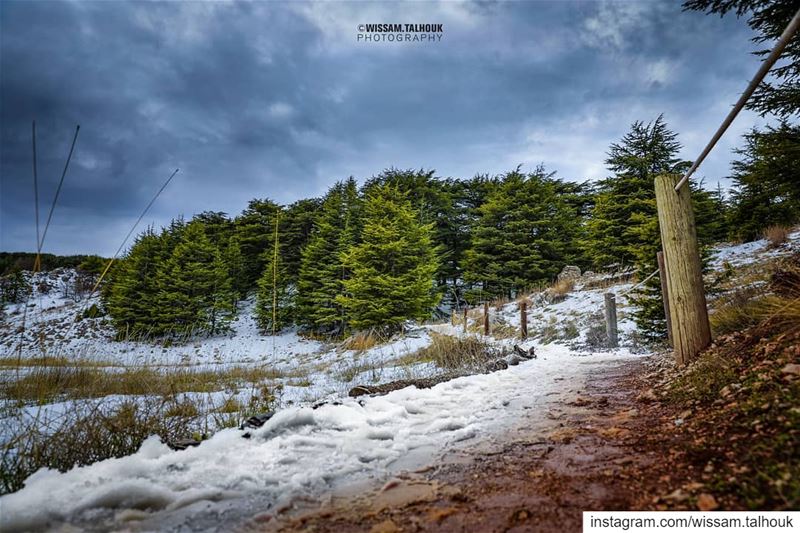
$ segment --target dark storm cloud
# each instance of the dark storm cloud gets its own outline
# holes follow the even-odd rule
[[[686,158],[693,157],[756,67],[744,22],[681,12],[674,3],[380,3],[215,3],[25,2],[6,1],[0,4],[1,131],[0,249],[33,250],[35,240],[31,172],[30,121],[37,119],[42,212],[52,198],[76,122],[82,124],[78,145],[45,248],[50,252],[112,252],[149,198],[176,166],[182,170],[146,221],[162,225],[173,216],[211,209],[237,213],[250,198],[268,196],[284,203],[323,192],[334,180],[353,175],[363,179],[388,166],[437,168],[440,174],[467,177],[479,172],[499,173],[521,163],[531,166],[542,161],[566,179],[604,177],[603,157],[609,143],[618,139],[634,119],[651,120],[662,112],[686,145]],[[443,22],[443,41],[424,45],[356,42],[357,24],[367,22]],[[713,181],[726,174],[729,151],[709,161],[704,170]],[[754,123],[749,115],[736,132]]]

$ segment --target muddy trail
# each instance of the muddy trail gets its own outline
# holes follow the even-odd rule
[[[694,465],[682,451],[686,435],[676,430],[675,410],[652,401],[650,385],[654,360],[630,362],[598,372],[588,379],[585,389],[575,401],[551,408],[546,416],[554,423],[543,434],[542,427],[519,429],[473,448],[447,454],[439,464],[395,477],[378,490],[363,490],[329,496],[326,501],[286,510],[282,515],[261,514],[248,524],[248,531],[370,532],[457,531],[507,532],[514,531],[580,531],[584,510],[667,509],[694,509],[709,496],[702,493],[703,484],[694,482],[704,464]]]

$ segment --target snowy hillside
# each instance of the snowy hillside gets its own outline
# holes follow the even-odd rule
[[[559,301],[536,300],[528,315],[531,338],[522,344],[515,336],[520,324],[518,304],[511,302],[492,307],[491,322],[496,335],[485,340],[499,353],[508,352],[514,344],[534,349],[538,357],[515,364],[504,370],[461,377],[424,389],[408,387],[381,396],[350,398],[345,395],[354,384],[377,383],[436,374],[435,364],[409,357],[432,343],[434,335],[478,336],[480,311],[476,311],[465,334],[462,325],[445,323],[422,326],[379,346],[357,351],[302,338],[292,331],[275,337],[259,335],[245,305],[231,335],[166,347],[131,341],[116,342],[103,318],[75,320],[88,303],[76,303],[64,297],[34,293],[26,312],[22,304],[9,308],[2,329],[2,357],[38,357],[44,347],[52,356],[81,357],[112,365],[196,366],[266,365],[284,369],[282,408],[259,428],[221,430],[196,447],[176,452],[154,437],[144,443],[138,453],[61,473],[43,469],[30,477],[21,491],[0,498],[0,530],[19,531],[69,524],[96,529],[210,527],[224,519],[238,523],[260,512],[275,512],[300,497],[317,497],[335,488],[361,480],[379,484],[398,472],[415,469],[437,460],[444,450],[475,444],[520,423],[548,427],[554,423],[546,417],[550,405],[575,400],[587,376],[602,368],[641,356],[626,294],[633,283],[599,283],[599,277],[579,278],[575,289]],[[617,294],[621,347],[613,350],[600,348],[590,336],[600,322],[605,292]],[[791,244],[770,252],[763,241],[720,249],[717,261],[744,264],[797,249],[798,233],[793,234]],[[29,406],[31,417],[41,408]],[[52,404],[57,411],[69,406]],[[67,270],[56,275],[69,278]]]

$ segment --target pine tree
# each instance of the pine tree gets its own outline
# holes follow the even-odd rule
[[[345,315],[343,307],[335,298],[343,292],[343,283],[349,273],[343,262],[343,254],[356,242],[360,227],[360,201],[355,180],[351,178],[344,182],[339,182],[327,193],[322,203],[309,243],[303,250],[297,285],[297,318],[301,324],[314,329],[336,333],[342,332],[345,326]]]
[[[262,276],[259,280],[255,311],[257,324],[262,333],[267,334],[278,332],[291,325],[294,319],[295,297],[296,291],[294,286],[290,281],[287,269],[279,252],[277,258],[267,250],[267,254],[272,255],[265,260],[265,267]]]
[[[639,276],[643,279],[657,269],[656,256],[661,247],[654,183],[655,177],[663,173],[680,173],[688,168],[690,162],[682,162],[676,157],[680,147],[676,134],[669,130],[661,115],[655,121],[647,125],[637,121],[619,143],[612,144],[606,163],[615,176],[601,182],[592,216],[588,224],[587,248],[595,265],[606,266],[611,263],[634,266]],[[667,331],[660,286],[660,279],[657,274],[629,297],[637,308],[634,315],[639,330],[647,341],[653,342],[665,339]],[[704,262],[708,260],[709,246],[719,233],[717,207],[713,200],[713,194],[702,189],[702,185],[694,181],[690,184],[701,255]]]
[[[343,256],[343,266],[351,272],[351,277],[343,281],[344,293],[335,298],[346,310],[349,326],[357,330],[380,327],[388,331],[397,331],[407,319],[422,320],[429,317],[440,298],[435,287],[435,278],[439,265],[437,251],[434,246],[432,225],[419,223],[419,213],[415,212],[406,196],[395,187],[385,185],[371,189],[365,201],[363,226],[360,243],[352,246]]]
[[[587,235],[586,248],[593,265],[600,268],[615,265],[630,265],[635,262],[642,244],[651,242],[652,228],[642,228],[638,226],[650,224],[657,216],[655,201],[654,180],[657,175],[664,173],[679,172],[687,168],[687,163],[676,158],[680,147],[676,134],[668,129],[662,115],[647,125],[642,122],[635,122],[619,143],[612,144],[605,164],[615,175],[600,182],[591,218],[587,224]]]
[[[790,225],[800,221],[800,159],[800,127],[783,122],[776,127],[769,127],[763,132],[753,130],[744,136],[745,146],[735,152],[741,157],[733,163],[733,176],[734,186],[731,200],[732,206],[730,216],[731,237],[746,240],[760,238],[763,230],[772,225]]]
[[[195,332],[214,334],[225,330],[235,315],[234,299],[226,269],[219,251],[208,239],[201,224],[189,223],[183,232],[181,241],[175,248],[169,259],[158,274],[159,291],[158,295],[157,330],[158,334],[185,334]]]
[[[767,0],[689,0],[684,3],[684,9],[701,11],[722,16],[732,12],[737,17],[749,16],[748,24],[757,35],[751,39],[757,43],[767,43],[769,48],[756,51],[755,55],[764,56],[768,54],[773,44],[783,32],[796,12],[800,9],[800,0],[771,1]],[[800,35],[795,35],[781,55],[782,59],[772,70],[769,77],[759,85],[747,104],[747,108],[764,115],[770,113],[783,117],[797,116],[800,111]]]
[[[539,281],[553,279],[566,264],[581,264],[581,251],[578,245],[581,229],[580,213],[570,197],[574,192],[541,168],[527,175],[520,173],[519,168],[505,176],[497,189],[490,193],[486,201],[478,210],[480,216],[472,232],[472,246],[465,256],[465,280],[476,285],[471,297],[473,301],[504,295],[508,296]]]
[[[155,233],[151,227],[138,236],[126,256],[121,259],[110,274],[110,280],[103,292],[104,304],[114,324],[119,338],[137,338],[151,335],[156,327],[158,303],[158,287],[157,272],[161,264],[165,239]]]
[[[227,274],[230,280],[231,286],[235,301],[245,298],[247,293],[248,288],[245,277],[245,271],[244,258],[242,254],[238,235],[232,233],[222,255],[224,263],[227,269]]]
[[[243,259],[244,266],[242,283],[249,290],[254,288],[264,269],[264,262],[266,258],[265,252],[270,246],[274,232],[274,222],[276,218],[276,213],[280,210],[280,206],[270,200],[263,200],[255,199],[250,201],[247,207],[240,216],[234,220],[235,230],[240,242],[240,249]]]

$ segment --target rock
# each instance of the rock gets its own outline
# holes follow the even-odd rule
[[[670,501],[678,503],[682,503],[689,499],[689,495],[681,489],[677,489],[669,494],[662,497],[661,499],[666,501]]]
[[[641,402],[653,402],[657,401],[657,396],[652,388],[643,392],[637,396],[637,400]]]
[[[713,511],[719,508],[719,505],[713,495],[707,493],[703,493],[698,496],[697,501],[697,506],[700,511]]]
[[[580,278],[582,273],[580,268],[576,266],[566,265],[558,275],[557,278],[558,281],[567,280],[576,280]]]
[[[525,360],[534,359],[536,358],[535,349],[533,346],[526,351],[520,346],[515,344],[513,347],[514,352],[520,359]]]
[[[402,530],[390,519],[384,521],[374,525],[370,528],[370,533],[397,533]]]
[[[242,430],[247,428],[254,429],[260,428],[262,426],[271,418],[273,417],[275,413],[271,411],[265,413],[253,416],[247,419],[240,427]]]
[[[508,363],[503,359],[498,359],[487,363],[486,368],[487,372],[492,372],[500,370],[508,369]]]
[[[800,375],[800,364],[790,363],[781,368],[781,374],[792,375]]]
[[[506,361],[510,366],[514,366],[519,365],[521,359],[517,356],[512,354],[512,355],[507,358]]]
[[[349,390],[348,397],[356,397],[371,394],[371,390],[364,386],[357,386]]]
[[[200,445],[201,441],[191,438],[187,439],[181,439],[167,443],[170,448],[174,450],[185,450],[190,447],[195,447]]]

